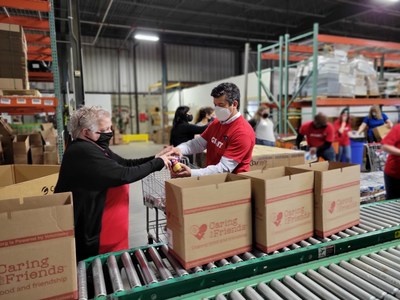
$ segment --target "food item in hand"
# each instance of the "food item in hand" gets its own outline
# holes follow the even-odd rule
[[[182,167],[177,159],[173,159],[172,161],[171,159],[172,166],[172,170],[175,172],[179,172],[182,168]]]

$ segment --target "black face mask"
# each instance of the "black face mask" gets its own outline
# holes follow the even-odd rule
[[[113,132],[109,132],[105,133],[101,132],[95,132],[101,135],[100,136],[99,139],[95,142],[96,144],[103,148],[107,148],[111,139],[113,136]]]
[[[193,115],[187,115],[187,121],[190,122],[193,120]]]
[[[264,113],[263,115],[262,113],[262,118],[264,118],[264,119],[268,118],[269,114],[268,113]]]

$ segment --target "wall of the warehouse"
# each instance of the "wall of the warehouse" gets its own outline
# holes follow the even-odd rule
[[[132,52],[133,42],[129,41],[125,43],[125,48],[118,50],[121,40],[107,39],[99,39],[95,46],[89,45],[94,38],[83,37],[83,68],[85,92],[119,93],[117,92],[127,93],[135,91],[134,83],[133,70],[134,65]],[[167,74],[168,81],[208,82],[228,77],[233,76],[235,71],[235,54],[233,50],[202,47],[186,46],[165,44],[165,51]],[[136,45],[136,61],[138,89],[139,94],[148,92],[149,86],[162,80],[161,43],[148,43],[141,43]],[[120,67],[120,86],[118,86],[118,63]]]

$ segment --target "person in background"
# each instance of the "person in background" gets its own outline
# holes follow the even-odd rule
[[[238,173],[249,171],[252,152],[255,142],[255,136],[254,131],[248,122],[239,112],[240,102],[240,92],[237,86],[232,83],[222,83],[213,89],[211,93],[215,107],[216,118],[201,135],[174,148],[173,151],[180,155],[200,153],[207,149],[206,167],[199,169],[192,169],[183,164],[181,170],[176,173],[172,173],[172,177],[178,177],[201,176],[225,172]]]
[[[189,140],[193,139],[196,134],[200,134],[206,130],[207,126],[199,126],[189,123],[193,121],[193,116],[190,112],[190,108],[187,106],[180,106],[176,109],[170,136],[170,145],[176,146]],[[193,164],[193,155],[188,155],[189,161]]]
[[[128,241],[129,207],[129,191],[128,184],[142,179],[151,173],[170,166],[171,153],[172,147],[164,148],[158,155],[137,159],[124,159],[109,149],[109,142],[113,135],[111,129],[111,114],[100,107],[82,107],[72,114],[69,125],[72,140],[65,152],[62,161],[58,180],[55,189],[55,193],[72,191],[74,203],[74,218],[77,260],[79,261],[96,255],[129,248]]]
[[[335,161],[335,152],[333,148],[332,143],[334,140],[334,130],[333,125],[327,122],[327,118],[325,114],[321,113],[316,114],[313,121],[309,121],[302,124],[299,130],[296,140],[296,144],[298,149],[305,135],[311,156],[315,155],[319,158],[320,157],[328,161]]]
[[[337,160],[339,162],[343,161],[343,155],[344,157],[344,162],[351,162],[351,153],[350,138],[348,133],[351,131],[350,119],[349,114],[349,110],[350,109],[346,108],[341,111],[339,118],[335,120],[333,125],[335,132],[335,141],[337,141],[339,145]]]
[[[360,134],[368,127],[367,135],[367,139],[368,143],[377,142],[377,140],[375,136],[374,137],[373,129],[377,127],[381,126],[385,124],[388,128],[392,128],[393,124],[389,119],[386,114],[381,112],[381,110],[378,105],[374,105],[370,108],[368,116],[364,118],[362,123],[359,127],[357,133]]]
[[[214,108],[210,107],[203,107],[199,109],[198,115],[196,119],[196,125],[200,126],[204,126],[207,125],[214,120],[215,116]]]
[[[384,172],[384,178],[386,194],[386,199],[399,199],[400,197],[400,159],[400,124],[395,125],[383,139],[381,142],[382,144],[382,150],[388,153],[389,155],[385,165]]]
[[[269,117],[270,115],[270,111],[269,107],[264,106],[260,106],[254,116],[254,118],[249,121],[250,124],[253,128],[255,132],[256,138],[256,144],[260,145],[271,146],[275,146],[276,140],[274,132],[274,125],[272,121]]]

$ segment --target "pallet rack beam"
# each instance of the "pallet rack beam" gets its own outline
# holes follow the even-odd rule
[[[25,35],[28,45],[31,44],[38,44],[51,46],[51,41],[50,36],[42,34],[40,34],[26,33]]]
[[[34,0],[11,0],[13,1],[7,0],[0,0],[0,6],[10,8],[27,10],[31,10],[43,12],[49,12],[50,10],[50,6],[48,1]]]
[[[42,20],[30,17],[18,16],[12,16],[8,17],[7,15],[0,15],[0,23],[4,23],[18,25],[19,25],[25,28],[23,29],[28,29],[44,31],[49,31],[49,22],[46,20]]]

